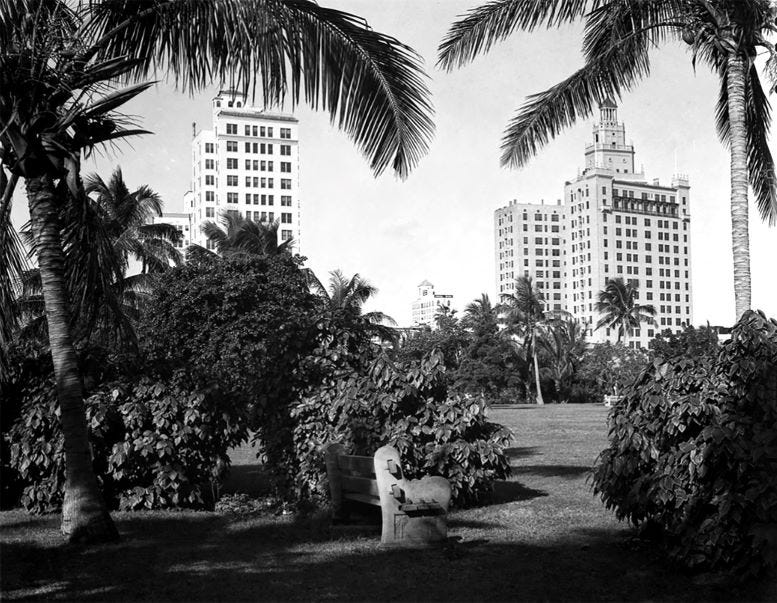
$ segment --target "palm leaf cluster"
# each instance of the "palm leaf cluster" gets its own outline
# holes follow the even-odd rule
[[[319,299],[322,304],[324,314],[354,332],[362,332],[383,342],[388,342],[396,345],[398,336],[395,319],[380,311],[363,312],[363,306],[377,294],[378,290],[366,279],[357,274],[349,278],[344,275],[339,269],[331,272],[327,287],[312,272],[308,272],[309,282],[311,290]]]
[[[284,241],[279,242],[278,238],[279,222],[257,222],[246,218],[237,213],[223,212],[219,219],[220,224],[212,221],[206,221],[201,225],[201,229],[206,238],[215,248],[219,255],[226,257],[238,255],[252,255],[269,256],[292,252],[294,240],[290,238]],[[213,253],[198,245],[191,245],[187,250],[187,257],[205,257]]]
[[[637,302],[637,289],[630,283],[626,283],[620,278],[609,280],[604,290],[599,292],[597,301],[595,305],[596,310],[601,316],[596,325],[596,329],[604,328],[613,329],[617,331],[619,341],[640,327],[641,323],[655,324],[656,308],[649,304],[642,305]]]

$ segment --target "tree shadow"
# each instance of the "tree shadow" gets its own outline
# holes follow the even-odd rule
[[[686,601],[773,600],[774,585],[705,584],[679,572],[646,546],[634,546],[630,532],[622,529],[571,530],[555,541],[522,541],[500,532],[476,532],[466,539],[454,533],[468,522],[451,519],[451,538],[438,548],[400,550],[380,548],[377,535],[343,534],[308,521],[249,519],[232,520],[210,513],[201,518],[167,516],[160,520],[117,518],[124,540],[117,544],[86,548],[71,546],[47,547],[31,542],[3,545],[2,591],[5,598],[29,599],[56,598],[88,601],[127,600],[191,601],[196,600],[452,600],[585,600],[589,601],[638,600]]]
[[[552,477],[573,478],[590,473],[592,468],[589,466],[563,465],[515,465],[511,469],[513,475],[532,475],[544,477]]]
[[[511,481],[498,481],[494,483],[494,488],[491,499],[491,504],[500,504],[530,500],[535,498],[548,496],[548,492],[527,487],[520,482],[509,480]]]
[[[540,451],[540,447],[534,446],[527,447],[514,447],[506,448],[504,452],[508,458],[512,460],[515,459],[524,458],[532,456],[542,455],[542,452]]]

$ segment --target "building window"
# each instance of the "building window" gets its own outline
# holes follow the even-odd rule
[[[205,198],[206,202],[214,202],[215,200],[215,195],[214,191],[206,191],[205,194]]]
[[[227,152],[238,152],[238,145],[237,141],[227,141],[226,144],[226,148]]]
[[[213,153],[215,152],[213,143],[205,143],[205,153]]]
[[[227,178],[227,186],[238,186],[238,176],[236,175],[228,175]]]
[[[283,156],[290,156],[291,154],[291,146],[289,145],[280,145],[280,154]]]
[[[285,139],[290,139],[291,137],[291,129],[289,128],[280,128],[280,138]]]
[[[212,207],[206,207],[206,217],[211,218],[215,217],[215,209]]]
[[[292,214],[290,213],[282,213],[281,216],[281,223],[287,223],[287,224],[292,222]]]
[[[215,177],[212,175],[206,175],[205,178],[205,185],[212,186],[215,184]]]
[[[290,190],[291,188],[291,179],[281,179],[281,189]]]
[[[238,203],[238,193],[227,193],[227,203]]]
[[[273,128],[272,126],[268,126],[267,130],[268,132],[268,137],[273,137]]]
[[[205,169],[215,169],[215,163],[213,159],[206,159],[205,162]]]
[[[227,135],[237,135],[237,124],[231,123],[227,123],[226,126],[226,131]]]
[[[291,200],[291,196],[287,195],[282,195],[281,198],[281,206],[285,206],[290,207],[292,203]]]
[[[238,159],[236,158],[227,158],[227,169],[238,169]]]
[[[289,162],[281,162],[280,166],[281,168],[281,172],[291,173],[291,163]]]

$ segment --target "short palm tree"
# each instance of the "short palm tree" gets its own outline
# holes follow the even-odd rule
[[[306,0],[18,0],[0,3],[0,141],[2,166],[25,184],[42,285],[65,447],[65,491],[62,530],[72,540],[100,541],[118,536],[104,505],[92,466],[81,380],[74,349],[63,246],[60,208],[67,196],[84,197],[80,174],[81,156],[96,145],[135,133],[115,110],[151,84],[140,84],[114,92],[117,83],[144,81],[152,74],[172,74],[180,87],[193,92],[215,81],[228,81],[241,90],[259,92],[267,105],[279,104],[287,95],[294,104],[302,97],[315,108],[322,104],[339,127],[350,135],[377,174],[390,167],[403,178],[426,151],[432,130],[431,109],[420,59],[410,48],[369,28],[362,19]],[[10,288],[18,273],[2,268],[14,278],[0,280],[0,286]],[[0,300],[11,299],[5,290]],[[8,236],[4,245],[15,243]]]
[[[476,336],[495,334],[499,328],[499,317],[500,307],[492,304],[487,294],[481,294],[481,297],[468,304],[465,309],[462,321],[462,325],[465,329],[469,330]]]
[[[538,340],[547,321],[556,315],[545,310],[545,301],[543,293],[534,287],[531,276],[522,276],[516,279],[514,293],[502,295],[502,306],[504,310],[504,320],[507,334],[522,337],[527,353],[532,359],[534,372],[536,395],[536,403],[540,405],[544,404],[540,382],[540,374],[538,360]]]
[[[356,331],[361,331],[367,335],[376,337],[385,342],[397,343],[398,332],[393,328],[396,324],[395,320],[385,313],[378,311],[363,313],[363,305],[378,292],[377,288],[357,273],[348,279],[339,269],[330,272],[328,287],[323,285],[319,279],[309,270],[308,275],[311,289],[323,303],[324,310],[327,315],[337,320],[348,329]]]
[[[174,226],[164,223],[151,223],[152,218],[161,217],[163,204],[160,196],[145,184],[131,193],[124,180],[121,168],[116,168],[107,184],[98,174],[92,174],[85,179],[85,193],[94,199],[104,225],[113,241],[117,256],[121,259],[125,273],[129,267],[128,263],[131,257],[141,263],[141,274],[162,272],[172,265],[181,264],[182,256],[175,245],[180,242],[182,235]]]
[[[624,282],[622,278],[617,278],[608,281],[605,289],[599,292],[597,301],[595,305],[596,310],[601,316],[597,322],[595,329],[605,328],[617,330],[617,342],[620,343],[622,338],[627,340],[630,333],[639,328],[642,323],[655,324],[656,308],[652,305],[642,305],[637,302],[637,288],[628,283]]]
[[[777,4],[772,0],[572,0],[494,0],[474,9],[453,24],[439,48],[439,64],[449,70],[462,65],[517,30],[531,31],[539,26],[554,27],[580,19],[585,19],[584,66],[561,83],[530,97],[508,126],[502,142],[502,164],[516,167],[524,165],[543,145],[576,120],[590,116],[596,104],[609,97],[619,97],[650,72],[649,51],[664,42],[681,39],[691,46],[693,65],[701,58],[721,79],[716,118],[719,136],[730,149],[732,234],[734,265],[734,293],[737,319],[750,307],[751,299],[748,222],[748,182],[753,189],[761,217],[773,224],[777,219],[777,180],[768,141],[771,118],[767,94],[777,87],[777,51],[769,39],[777,29]],[[766,53],[766,87],[762,84],[754,61],[760,50]]]
[[[294,243],[294,239],[288,239],[279,243],[278,238],[279,223],[275,221],[271,222],[256,222],[245,218],[238,214],[223,212],[220,217],[221,225],[211,221],[206,221],[201,225],[201,229],[207,240],[213,243],[218,253],[224,257],[236,255],[250,255],[271,256],[286,253],[291,253]],[[186,253],[208,253],[208,250],[192,246]]]
[[[579,323],[570,318],[555,320],[551,320],[538,339],[539,351],[543,358],[543,367],[540,372],[552,380],[556,391],[557,399],[562,402],[566,401],[569,380],[574,374],[580,359],[585,349],[585,332]]]

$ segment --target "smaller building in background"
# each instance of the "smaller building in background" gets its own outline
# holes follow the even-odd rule
[[[190,213],[164,213],[159,217],[152,217],[152,223],[158,224],[160,223],[169,224],[175,227],[182,235],[181,239],[174,246],[183,252],[192,242]]]
[[[452,310],[453,295],[436,293],[434,289],[434,285],[427,280],[425,280],[418,285],[418,298],[412,303],[412,320],[414,326],[425,325],[435,328],[434,318],[439,309],[445,307]]]

